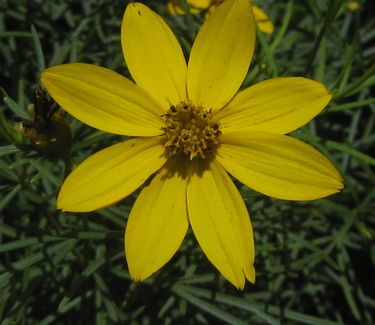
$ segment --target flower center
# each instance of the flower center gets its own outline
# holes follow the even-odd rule
[[[183,101],[176,105],[172,105],[165,115],[162,116],[165,122],[166,126],[161,129],[165,132],[165,141],[164,145],[167,149],[169,155],[174,155],[180,152],[182,152],[192,160],[198,156],[205,159],[207,154],[212,152],[215,150],[219,143],[218,139],[221,134],[219,127],[219,123],[213,120],[212,111],[204,109],[203,107],[193,105],[192,103]]]

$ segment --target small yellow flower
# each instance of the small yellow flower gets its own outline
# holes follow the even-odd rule
[[[195,14],[205,10],[207,10],[206,17],[213,12],[214,9],[225,0],[187,0],[191,13]],[[271,20],[265,12],[259,7],[255,5],[252,5],[252,8],[255,20],[258,26],[261,31],[268,34],[272,34],[274,30],[274,26]],[[167,12],[171,15],[184,15],[185,13],[183,6],[182,0],[170,0],[167,5]]]
[[[116,144],[93,155],[78,166],[64,182],[58,197],[58,208],[68,211],[91,211],[113,204],[132,193],[156,173],[150,183],[142,190],[133,207],[127,223],[125,237],[125,252],[131,277],[136,280],[146,279],[169,261],[178,249],[190,225],[204,253],[225,278],[238,288],[244,288],[246,278],[255,283],[253,231],[245,204],[227,172],[251,188],[272,197],[290,200],[311,200],[337,193],[343,186],[339,173],[325,157],[308,145],[285,134],[304,125],[320,112],[330,101],[331,96],[321,83],[309,79],[286,77],[264,81],[238,92],[249,68],[255,44],[255,25],[250,2],[246,0],[227,0],[215,10],[199,31],[187,65],[180,45],[163,19],[141,3],[129,3],[122,22],[121,41],[127,66],[136,84],[111,70],[88,64],[68,64],[50,68],[43,72],[42,81],[54,99],[76,118],[98,129],[135,138]]]
[[[353,0],[348,0],[347,5],[347,9],[350,11],[358,11],[360,9],[360,5],[359,1]]]

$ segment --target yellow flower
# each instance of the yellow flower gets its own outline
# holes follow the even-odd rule
[[[125,236],[125,251],[131,278],[142,281],[158,270],[171,259],[181,244],[190,224],[200,246],[213,265],[237,288],[244,288],[246,278],[255,282],[253,231],[245,204],[227,172],[251,188],[272,197],[290,200],[312,200],[333,194],[343,188],[341,176],[326,158],[307,144],[285,135],[307,123],[327,105],[331,96],[321,83],[303,78],[277,78],[261,82],[237,93],[249,69],[255,42],[255,26],[249,0],[227,0],[217,8],[198,33],[187,65],[180,45],[162,18],[141,3],[129,3],[122,22],[121,41],[127,66],[136,84],[111,70],[88,64],[68,64],[50,68],[43,72],[42,80],[52,97],[72,115],[91,126],[108,132],[136,137],[100,151],[81,163],[64,182],[58,197],[58,208],[68,211],[82,212],[95,210],[117,202],[132,193],[156,173],[152,180],[140,193],[129,216]]]
[[[259,7],[255,5],[252,5],[252,8],[255,20],[258,26],[261,31],[268,34],[272,34],[274,30],[274,26],[272,22],[266,13]],[[215,8],[225,0],[187,0],[191,13],[195,14],[200,12],[204,10],[208,10],[206,16],[212,13]],[[167,12],[171,15],[184,15],[185,13],[183,6],[182,0],[170,0],[167,5]]]
[[[359,10],[360,8],[360,3],[358,1],[354,0],[348,0],[347,5],[347,9],[350,11],[354,11],[352,12]]]

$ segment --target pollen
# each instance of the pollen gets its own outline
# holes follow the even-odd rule
[[[197,157],[206,158],[208,154],[213,153],[219,144],[219,138],[221,134],[219,123],[214,120],[211,108],[208,110],[202,107],[193,105],[192,103],[183,101],[176,105],[172,105],[165,115],[162,116],[166,126],[162,128],[165,133],[165,141],[164,146],[166,147],[167,151],[170,156],[182,153],[189,157],[190,161]]]

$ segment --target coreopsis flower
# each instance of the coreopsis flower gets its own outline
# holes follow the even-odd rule
[[[330,101],[331,95],[321,83],[309,79],[286,77],[263,81],[242,91],[238,91],[248,71],[253,53],[255,40],[255,25],[250,2],[246,0],[227,0],[217,8],[201,28],[193,45],[187,65],[178,41],[163,19],[141,3],[131,3],[127,6],[122,23],[121,40],[126,63],[135,83],[109,69],[87,64],[66,64],[47,69],[42,75],[42,81],[55,100],[76,118],[96,128],[109,132],[135,137],[100,151],[82,162],[65,180],[58,197],[58,208],[67,211],[83,212],[95,210],[117,202],[132,193],[154,175],[140,193],[130,213],[125,232],[125,251],[131,278],[142,281],[157,271],[170,260],[181,244],[190,224],[197,240],[204,253],[225,278],[238,288],[243,288],[246,280],[255,281],[253,232],[247,208],[229,174],[255,190],[275,198],[290,200],[313,200],[333,194],[343,188],[341,176],[326,158],[310,146],[285,134],[304,125],[320,112]]]
[[[225,0],[186,0],[189,7],[191,13],[196,14],[205,10],[206,10],[206,18],[215,10],[217,6],[221,4]],[[252,8],[255,20],[257,25],[261,31],[268,34],[272,34],[274,30],[274,26],[271,20],[265,12],[259,7],[253,4],[252,3]],[[167,5],[167,12],[171,15],[183,15],[186,13],[183,5],[182,0],[170,0]]]

